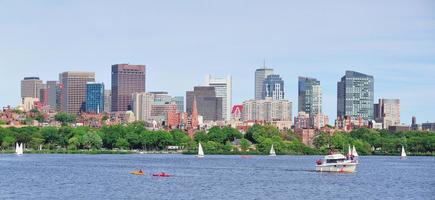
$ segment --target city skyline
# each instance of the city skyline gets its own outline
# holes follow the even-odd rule
[[[435,121],[435,116],[431,111],[435,110],[432,75],[435,71],[435,44],[434,14],[430,12],[435,4],[428,2],[409,4],[402,1],[394,1],[396,7],[391,10],[376,9],[363,3],[353,5],[344,3],[345,11],[339,10],[326,5],[327,9],[339,13],[322,19],[322,14],[314,14],[301,21],[314,23],[316,28],[301,25],[295,18],[304,14],[297,10],[302,5],[283,2],[273,5],[254,2],[246,12],[248,17],[238,16],[237,11],[245,4],[237,2],[225,13],[234,20],[217,15],[227,7],[222,3],[208,7],[200,3],[195,6],[187,6],[181,11],[176,11],[177,6],[171,6],[160,3],[143,3],[144,6],[155,7],[168,6],[160,13],[146,13],[136,19],[131,16],[111,19],[110,13],[114,13],[117,7],[134,10],[140,9],[127,4],[108,3],[104,10],[92,10],[77,7],[75,3],[62,3],[43,7],[34,5],[30,2],[23,7],[19,2],[8,2],[10,9],[0,8],[2,19],[12,20],[13,23],[5,23],[4,36],[0,40],[3,45],[0,49],[0,63],[3,74],[0,89],[3,94],[0,100],[2,106],[9,105],[16,106],[20,101],[20,81],[25,77],[39,76],[41,80],[56,80],[59,73],[66,71],[96,71],[96,81],[105,83],[106,87],[110,89],[110,65],[118,63],[142,64],[147,66],[147,91],[164,90],[176,96],[184,96],[184,92],[202,83],[204,74],[212,74],[217,77],[233,76],[233,104],[239,104],[246,100],[254,98],[253,78],[255,70],[262,67],[263,59],[266,59],[266,66],[274,69],[284,79],[286,99],[293,102],[293,115],[297,115],[297,76],[306,76],[315,78],[322,82],[323,106],[324,113],[333,119],[336,115],[336,83],[347,69],[375,76],[374,103],[380,98],[401,99],[401,122],[409,124],[412,116],[416,116],[419,123],[427,121]],[[139,22],[148,17],[156,18],[163,17],[163,22],[168,22],[170,26],[164,27],[153,21]],[[211,31],[196,28],[196,24],[203,24],[206,20],[215,22],[215,27],[205,24]],[[187,11],[197,12],[210,12],[202,19],[194,18]],[[118,31],[112,32],[113,24],[125,29],[137,31],[142,34]],[[57,24],[63,20],[71,20],[67,27],[60,24],[56,30],[50,28],[50,24]],[[178,26],[172,21],[177,14],[186,28]],[[236,27],[250,20],[258,21],[240,29]],[[59,18],[53,17],[49,9],[59,9]],[[308,12],[315,13],[321,9],[320,5],[309,8]],[[96,23],[107,17],[114,24]],[[92,15],[88,22],[84,17],[70,18],[76,14],[86,16]],[[345,15],[352,16],[358,26],[345,19]],[[179,28],[179,35],[166,35]],[[254,14],[260,10],[266,13],[260,17]],[[38,8],[46,12],[41,16],[37,15]],[[36,26],[27,26],[31,17]],[[40,27],[48,28],[43,34],[39,33]],[[99,2],[90,2],[83,5],[94,6]],[[380,3],[387,7],[393,2]],[[92,30],[83,32],[82,27]],[[290,24],[294,28],[283,28]],[[400,24],[394,21],[402,19]],[[314,34],[319,30],[323,34]],[[358,7],[361,11],[355,12]],[[148,32],[150,26],[153,30]],[[76,33],[81,35],[78,39]]]

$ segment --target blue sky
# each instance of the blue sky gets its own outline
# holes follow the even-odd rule
[[[223,77],[228,74],[233,76],[233,103],[239,103],[254,96],[254,71],[266,60],[266,64],[282,76],[285,82],[286,97],[293,102],[293,115],[297,112],[297,76],[318,77],[323,87],[324,98],[323,109],[332,119],[336,114],[336,83],[346,70],[354,70],[375,76],[375,98],[401,98],[402,122],[409,123],[414,114],[418,121],[435,121],[435,1],[404,1],[400,0],[384,1],[258,1],[254,0],[240,1],[229,0],[213,1],[165,1],[122,1],[94,0],[72,1],[46,1],[2,0],[0,7],[0,105],[18,105],[21,79],[25,76],[38,76],[45,80],[56,80],[60,72],[69,70],[92,71],[97,72],[97,81],[102,81],[110,88],[110,65],[118,63],[147,64],[147,91],[165,90],[174,95],[183,95],[195,85],[202,84],[205,73]]]

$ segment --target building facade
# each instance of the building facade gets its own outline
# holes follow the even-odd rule
[[[309,114],[311,116],[315,115],[323,113],[322,112],[322,92],[321,88],[320,83],[321,82],[316,79],[307,77],[299,77],[298,82],[298,111],[300,112],[302,111]]]
[[[198,115],[202,116],[205,121],[218,121],[223,120],[222,115],[222,103],[223,105],[222,97],[217,97],[216,94],[215,87],[209,86],[196,86],[193,91],[186,91],[186,110],[190,116],[193,110],[193,103],[196,99],[196,104]]]
[[[132,96],[132,110],[135,116],[135,120],[138,121],[147,121],[151,120],[151,114],[152,106],[154,102],[154,94],[142,92],[138,93],[133,93]]]
[[[145,81],[146,83],[146,72],[145,65],[114,64],[116,65],[112,65],[112,112],[124,111],[128,111],[132,104],[132,97],[131,99],[133,93],[138,93],[145,92],[146,86]]]
[[[351,71],[346,71],[346,73],[337,84],[337,117],[343,117],[348,116],[352,118],[352,120],[358,119],[360,117],[364,120],[374,120],[374,80],[373,76],[368,75],[357,72]]]
[[[263,83],[263,88],[262,93],[263,91],[262,98],[262,99],[271,98],[274,100],[283,100],[284,98],[284,82],[280,76],[276,74],[272,74],[272,75],[267,76]]]
[[[103,83],[98,83],[90,82],[85,86],[87,86],[86,95],[86,112],[89,113],[94,113],[98,114],[103,112],[105,108],[104,107],[105,103],[104,102],[104,96],[105,98],[104,92],[105,92]]]
[[[255,72],[255,100],[261,100],[263,97],[263,85],[264,81],[268,76],[273,74],[273,69],[267,68],[264,65],[264,68],[257,69]]]
[[[382,123],[384,129],[388,129],[390,127],[388,126],[399,125],[401,124],[400,119],[400,100],[398,99],[379,99],[379,102],[376,104],[374,104],[374,109],[375,121],[379,123]]]
[[[110,113],[111,111],[111,100],[112,96],[111,94],[111,90],[105,90],[104,93],[104,112],[106,113]]]
[[[250,100],[243,102],[243,112],[242,117],[244,121],[263,121],[267,122],[278,121],[292,121],[292,113],[291,115],[292,107],[292,103],[287,100],[274,100],[271,98],[267,98],[264,100]]]
[[[215,87],[216,95],[216,97],[221,97],[222,99],[222,118],[228,121],[229,120],[231,119],[232,98],[232,77],[230,76],[225,77],[227,78],[214,78],[210,75],[205,76],[205,86],[210,86]]]
[[[62,111],[72,114],[77,114],[85,110],[86,95],[87,83],[90,82],[95,82],[95,72],[73,72],[64,72],[60,74],[60,81],[62,85],[61,96],[62,102],[61,107],[62,105]]]
[[[40,90],[43,86],[43,81],[38,78],[40,77],[24,77],[23,81],[22,79],[21,82],[21,98],[29,97],[36,98],[40,99]]]
[[[47,105],[49,105],[51,110],[57,110],[58,106],[57,97],[58,99],[59,86],[59,82],[57,81],[48,81],[46,82],[47,92]]]

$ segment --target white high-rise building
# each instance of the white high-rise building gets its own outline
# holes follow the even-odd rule
[[[211,86],[215,88],[216,96],[217,97],[221,97],[222,99],[222,118],[225,120],[230,120],[231,118],[232,98],[232,77],[228,75],[226,78],[214,78],[210,75],[206,75],[205,80],[205,86]]]
[[[154,94],[142,92],[138,92],[140,93],[133,93],[132,96],[132,102],[133,100],[132,106],[132,110],[135,116],[135,120],[138,121],[146,121],[151,120],[151,114],[152,106],[154,102]]]
[[[257,69],[255,72],[255,100],[258,100],[263,99],[264,87],[264,81],[268,76],[273,74],[273,69],[268,68],[267,69],[265,65],[264,68]]]
[[[264,121],[268,122],[277,121],[292,121],[292,102],[285,100],[274,100],[268,96],[265,100],[250,100],[243,102],[243,109],[242,116],[243,120],[248,121],[252,120],[257,121]]]

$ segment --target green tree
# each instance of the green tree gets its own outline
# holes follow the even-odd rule
[[[322,132],[316,136],[313,141],[314,146],[319,149],[320,148],[330,148],[331,146],[331,136],[329,134]]]
[[[69,114],[64,112],[60,112],[55,115],[55,120],[61,123],[63,127],[64,126],[65,126],[72,123],[75,123],[77,118],[75,115]]]
[[[208,136],[205,132],[201,131],[199,131],[195,133],[194,137],[194,141],[199,142],[204,142],[202,143],[209,141]]]
[[[78,137],[75,136],[75,137],[70,138],[68,141],[68,149],[73,150],[77,150],[79,148],[80,144],[80,139],[79,141]]]
[[[116,142],[116,147],[117,147],[121,149],[128,149],[130,146],[129,142],[125,139],[123,138],[118,138]]]
[[[11,147],[15,144],[16,140],[14,137],[8,135],[4,137],[3,138],[2,143],[1,145],[3,149],[6,149]]]
[[[102,144],[102,140],[100,136],[94,131],[87,131],[83,136],[83,144],[84,148],[89,149],[97,149],[101,148]]]
[[[247,151],[250,147],[250,145],[249,140],[248,140],[244,138],[240,140],[240,146],[242,150],[243,151]]]

